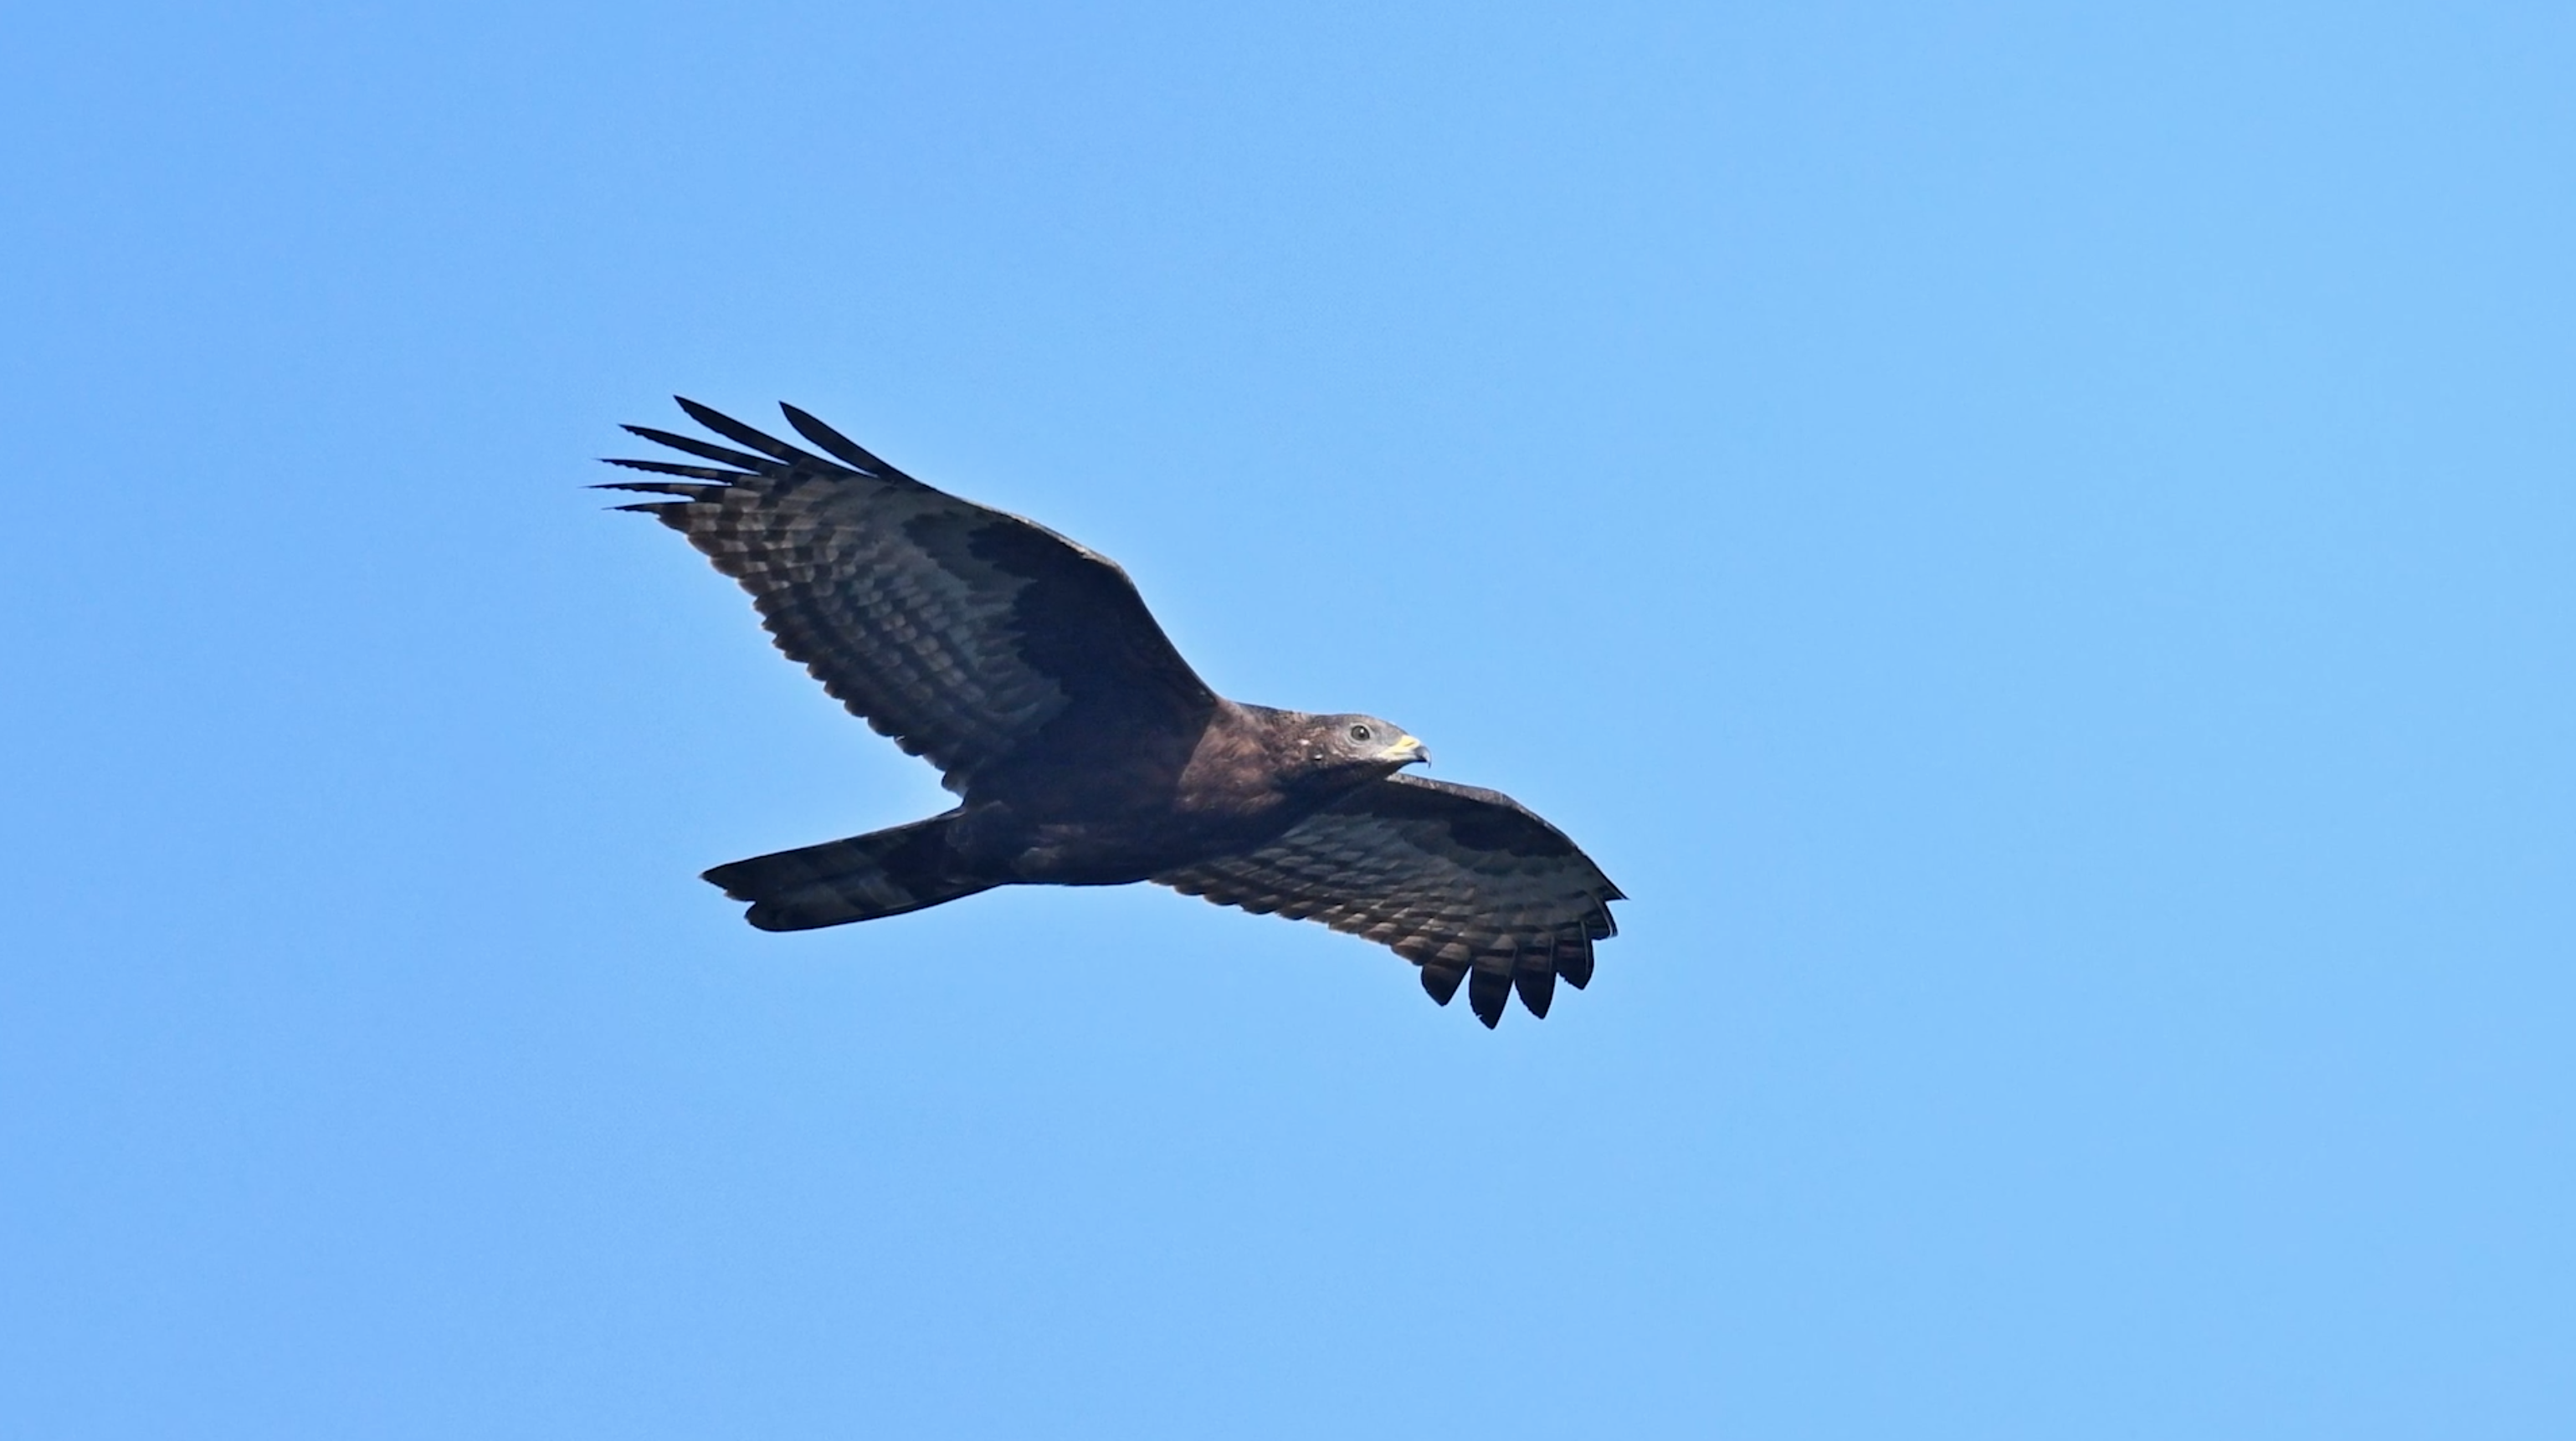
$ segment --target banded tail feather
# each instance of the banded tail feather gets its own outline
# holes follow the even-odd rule
[[[997,882],[952,875],[948,831],[959,811],[872,833],[727,863],[705,872],[703,877],[733,899],[751,903],[746,918],[756,928],[772,931],[803,930],[898,915],[990,889]]]

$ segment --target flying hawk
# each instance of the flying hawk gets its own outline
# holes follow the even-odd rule
[[[962,500],[915,480],[795,407],[781,406],[792,427],[826,455],[814,455],[684,398],[687,415],[751,453],[639,425],[625,430],[713,465],[619,458],[609,463],[678,479],[602,486],[668,498],[629,506],[679,531],[751,594],[775,643],[859,718],[940,769],[957,807],[911,824],[721,865],[705,873],[764,930],[800,930],[901,914],[1008,884],[1108,885],[1147,881],[1257,913],[1313,920],[1387,946],[1417,966],[1424,990],[1445,1006],[1464,980],[1475,1015],[1492,1028],[1515,990],[1531,1014],[1546,1016],[1558,977],[1581,989],[1593,975],[1593,943],[1616,933],[1608,903],[1624,896],[1565,835],[1503,794],[1399,773],[1430,756],[1420,740],[1371,715],[1311,714],[1240,703],[1215,695],[1176,651],[1116,563],[1032,521]]]

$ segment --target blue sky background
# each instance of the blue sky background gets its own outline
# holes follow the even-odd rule
[[[269,5],[26,11],[0,54],[0,299],[14,520],[0,530],[0,886],[0,1387],[14,1434],[49,1437],[1027,1436],[2560,1437],[2576,1433],[2576,683],[2576,11],[2550,5],[617,6]],[[1633,896],[1592,989],[1490,1035],[1372,947],[1148,889],[1006,892],[868,927],[769,937],[694,878],[705,865],[925,814],[935,782],[768,651],[743,598],[674,537],[580,490],[676,390],[758,419],[792,399],[933,482],[1037,517],[1121,559],[1208,679],[1246,700],[1387,714],[1431,742],[1443,777],[1505,788],[1567,828]]]

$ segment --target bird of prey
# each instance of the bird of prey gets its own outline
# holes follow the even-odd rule
[[[638,425],[625,430],[711,465],[620,458],[609,463],[673,478],[603,486],[662,498],[629,506],[677,530],[750,593],[775,644],[857,717],[939,768],[956,807],[906,825],[720,865],[704,874],[765,930],[800,930],[897,915],[1010,884],[1106,885],[1147,881],[1257,913],[1313,920],[1387,946],[1418,967],[1422,988],[1443,1006],[1465,982],[1474,1014],[1492,1028],[1515,990],[1531,1014],[1546,1016],[1558,977],[1581,989],[1594,972],[1593,943],[1616,933],[1609,905],[1623,893],[1560,831],[1503,794],[1399,773],[1430,756],[1414,736],[1372,715],[1303,713],[1235,702],[1214,694],[1175,650],[1118,564],[1035,522],[960,499],[912,478],[792,405],[781,410],[819,456],[683,398],[685,413],[742,450]]]

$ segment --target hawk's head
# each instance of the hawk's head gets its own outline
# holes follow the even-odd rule
[[[1356,714],[1306,716],[1296,732],[1296,765],[1301,779],[1328,787],[1346,786],[1386,776],[1414,763],[1428,763],[1431,755],[1421,741],[1399,727],[1372,716]]]

